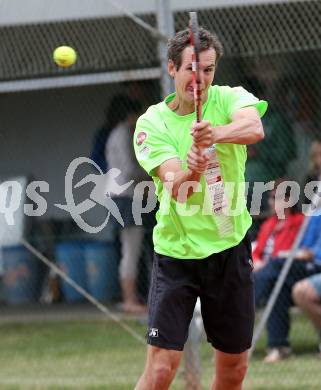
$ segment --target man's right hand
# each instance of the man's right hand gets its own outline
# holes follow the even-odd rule
[[[195,144],[193,144],[187,156],[187,160],[188,168],[192,171],[201,174],[205,172],[208,166],[209,160],[209,156],[204,149],[202,149],[198,148]]]

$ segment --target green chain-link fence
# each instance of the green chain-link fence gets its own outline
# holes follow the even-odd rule
[[[117,305],[121,300],[120,276],[122,231],[111,232],[110,223],[98,233],[90,234],[80,227],[79,220],[55,204],[66,205],[68,194],[64,177],[71,163],[80,157],[92,158],[97,165],[84,161],[75,170],[72,184],[75,206],[86,201],[93,202],[82,216],[88,225],[98,227],[107,217],[105,206],[92,199],[95,182],[89,182],[79,187],[74,186],[87,175],[98,175],[106,170],[106,149],[111,131],[119,121],[125,120],[124,113],[137,114],[161,99],[162,83],[158,46],[160,39],[128,17],[125,11],[121,16],[5,26],[0,26],[0,98],[1,160],[0,167],[2,212],[1,216],[2,274],[2,298],[4,314],[10,306],[28,313],[27,303],[57,303],[55,310],[59,313],[67,302],[71,310],[82,298],[29,252],[19,241],[22,236],[49,259],[56,262],[79,284],[122,316],[122,312]],[[225,53],[219,65],[215,79],[216,84],[235,86],[241,85],[259,97],[269,100],[269,111],[264,118],[265,140],[248,147],[247,177],[251,197],[254,182],[286,179],[298,182],[301,189],[300,198],[304,200],[303,185],[312,179],[319,179],[320,172],[312,163],[317,160],[320,136],[320,119],[321,1],[290,1],[271,3],[258,2],[254,5],[239,4],[231,6],[201,8],[198,13],[200,25],[216,33],[222,41]],[[265,336],[260,339],[253,357],[246,387],[254,389],[319,388],[319,361],[313,357],[317,350],[318,339],[309,321],[299,310],[291,309],[292,326],[290,336],[294,357],[281,364],[269,365],[262,362],[266,345]],[[137,251],[138,261],[135,285],[137,298],[142,305],[146,303],[152,259],[152,229],[155,223],[154,211],[143,217],[143,234],[136,232],[133,248],[142,247]],[[132,388],[143,365],[143,347],[139,344],[139,358],[135,361],[135,344],[132,348],[132,363],[121,372],[121,351],[104,376],[99,370],[97,385],[108,382],[107,388],[116,389],[122,382],[120,377],[128,372],[128,388]],[[68,69],[57,68],[52,59],[53,48],[64,44],[74,47],[79,55],[76,64]],[[210,383],[213,364],[211,352],[200,342],[201,380],[204,385]],[[256,240],[258,232],[271,213],[269,199],[266,195],[260,215],[253,215],[252,240]],[[172,10],[175,32],[188,26],[188,10]],[[138,16],[157,31],[159,14],[149,12]],[[177,388],[192,386],[188,375],[181,374],[175,382]],[[8,212],[6,208],[14,204],[14,224],[6,230]],[[127,162],[131,157],[128,149],[117,154]],[[34,204],[34,211],[26,215],[24,204]],[[133,323],[133,327],[143,336],[144,326]],[[118,348],[126,354],[126,347],[119,342]],[[124,103],[113,104],[121,95]],[[7,181],[18,181],[21,185],[17,187]],[[287,321],[281,312],[278,321]],[[118,337],[127,337],[122,328]],[[49,185],[38,184],[34,181],[45,181]],[[128,128],[128,141],[133,130]],[[0,383],[9,383],[0,376]],[[35,190],[43,197],[40,202]],[[41,306],[44,313],[47,306]]]

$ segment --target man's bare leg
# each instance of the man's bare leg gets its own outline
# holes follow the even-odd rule
[[[317,292],[308,280],[302,280],[295,285],[292,291],[293,300],[310,318],[317,329],[320,330],[321,328],[321,306],[320,297]]]
[[[248,365],[248,351],[238,354],[230,354],[215,350],[215,357],[216,377],[214,382],[211,388],[213,390],[241,390],[243,381],[245,377]]]
[[[182,351],[169,350],[149,345],[147,351],[147,358],[145,367],[143,375],[140,378],[134,390],[167,390],[174,378],[182,356]]]

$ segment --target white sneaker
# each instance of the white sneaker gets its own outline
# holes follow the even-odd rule
[[[290,347],[274,347],[276,348],[271,348],[264,359],[265,364],[266,363],[275,363],[285,359],[289,358],[292,352]]]

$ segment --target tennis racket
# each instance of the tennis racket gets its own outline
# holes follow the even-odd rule
[[[205,178],[211,198],[211,210],[216,216],[216,222],[219,235],[224,236],[233,233],[233,226],[229,217],[223,214],[223,211],[227,205],[224,192],[224,184],[221,178],[220,167],[216,153],[216,145],[211,146],[204,151],[209,154],[210,158],[208,167],[204,174]],[[201,81],[200,72],[200,49],[199,30],[197,14],[196,12],[190,12],[189,28],[190,32],[190,43],[192,50],[192,77],[196,117],[196,121],[200,122],[202,119]]]
[[[192,56],[192,75],[193,79],[194,101],[195,106],[196,118],[197,122],[200,122],[202,119],[202,111],[201,88],[201,84],[199,64],[200,60],[199,61],[200,50],[199,31],[197,13],[195,12],[190,12],[189,31],[190,29],[190,44],[193,51]]]

